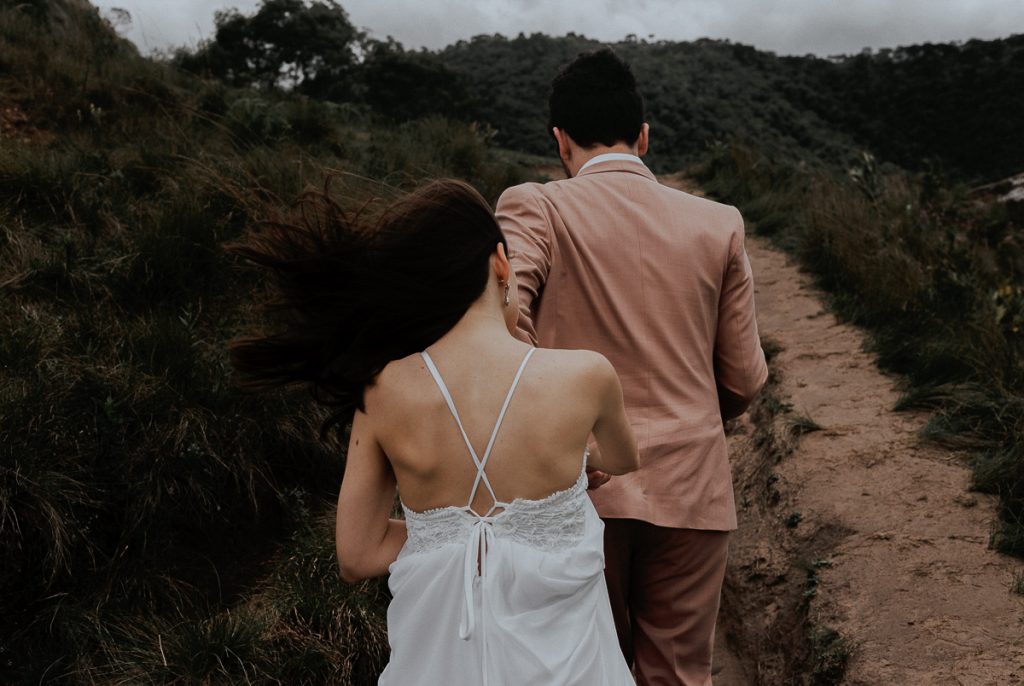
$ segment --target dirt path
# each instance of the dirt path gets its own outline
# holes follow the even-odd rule
[[[892,411],[898,398],[897,379],[880,371],[865,349],[866,336],[859,328],[837,322],[809,277],[761,238],[749,237],[748,250],[755,276],[759,326],[762,336],[778,344],[772,363],[779,381],[772,393],[789,405],[790,427],[807,417],[822,428],[792,441],[792,451],[765,469],[764,440],[748,420],[744,432],[732,437],[741,529],[735,537],[723,611],[734,615],[723,618],[715,662],[722,667],[715,684],[729,686],[776,682],[781,674],[757,654],[768,641],[736,628],[746,626],[781,630],[802,624],[802,640],[819,653],[804,664],[826,670],[838,653],[847,658],[843,684],[955,685],[970,686],[1024,684],[1024,596],[1010,592],[1015,579],[1024,574],[1024,563],[987,549],[996,499],[968,492],[967,456],[924,443],[918,435],[928,418],[925,413]],[[663,183],[695,192],[684,177],[663,177]],[[795,586],[801,600],[786,603]],[[760,613],[762,621],[750,621],[749,613]],[[779,618],[784,611],[800,616]]]
[[[894,378],[881,372],[865,349],[865,334],[828,314],[809,278],[761,239],[750,238],[747,245],[757,285],[756,300],[761,334],[781,347],[772,361],[780,375],[779,392],[792,406],[792,412],[812,419],[822,429],[801,437],[794,451],[772,467],[771,486],[777,490],[776,503],[760,511],[744,500],[729,582],[742,587],[754,569],[762,582],[765,568],[799,551],[816,550],[825,557],[796,561],[809,581],[808,623],[837,630],[844,650],[851,649],[844,684],[958,684],[964,686],[1024,684],[1024,597],[1009,590],[1016,574],[1024,574],[1024,564],[987,549],[995,502],[991,497],[967,493],[968,475],[965,456],[922,443],[918,434],[928,417],[923,414],[891,411],[898,397]],[[735,644],[723,647],[720,663],[725,667],[715,683],[723,686],[757,683],[753,646]],[[738,474],[759,474],[741,461],[759,459],[747,435],[733,438]],[[725,618],[723,640],[742,617]],[[738,607],[756,613],[757,598],[748,598]],[[816,537],[828,541],[827,552],[814,545]],[[761,611],[772,612],[771,601]]]

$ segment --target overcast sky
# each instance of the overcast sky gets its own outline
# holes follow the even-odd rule
[[[409,48],[439,48],[474,35],[500,33],[513,38],[518,32],[557,35],[573,32],[606,41],[616,41],[631,33],[643,38],[690,40],[702,37],[729,39],[781,54],[845,54],[858,52],[865,47],[891,47],[916,43],[1004,37],[1024,31],[1024,0],[512,0],[341,0],[353,23],[381,39],[391,35]],[[260,0],[92,0],[100,8],[121,7],[131,12],[132,24],[121,31],[144,51],[193,44],[213,34],[213,14],[217,8],[234,7],[250,14]]]

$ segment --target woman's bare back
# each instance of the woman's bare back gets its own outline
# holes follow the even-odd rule
[[[604,360],[593,352],[537,349],[524,368],[497,435],[485,470],[499,500],[538,499],[570,486],[579,478],[585,446],[600,410],[595,384],[596,370]],[[478,472],[456,422],[424,359],[418,354],[388,364],[366,396],[366,414],[374,425],[374,432],[395,473],[403,503],[412,510],[422,511],[439,507],[465,505]],[[481,459],[516,372],[530,347],[512,338],[487,347],[440,343],[430,347],[429,354],[448,389],[471,444]],[[472,506],[483,513],[494,503],[486,489],[479,488]]]

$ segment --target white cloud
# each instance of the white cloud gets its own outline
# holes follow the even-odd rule
[[[571,31],[610,42],[632,33],[644,38],[652,34],[658,39],[691,40],[702,37],[725,38],[782,54],[830,54],[859,52],[863,47],[890,47],[915,43],[1003,37],[1024,31],[1024,2],[1016,0],[770,0],[556,0],[342,0],[355,26],[369,29],[376,38],[391,35],[410,48],[438,48],[478,34],[501,33],[508,36],[538,32],[559,36]],[[133,15],[133,25],[127,35],[144,51],[178,45],[191,45],[213,33],[213,11],[233,6],[250,13],[260,0],[94,0],[99,7],[123,7]]]

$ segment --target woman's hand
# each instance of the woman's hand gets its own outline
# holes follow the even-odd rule
[[[588,490],[594,490],[607,483],[611,479],[611,475],[595,468],[587,468],[588,486]]]
[[[600,462],[600,452],[595,440],[590,440],[587,450],[587,459],[588,465],[586,471],[588,479],[588,490],[594,490],[605,484],[611,479],[611,475],[595,467],[590,466],[592,456],[597,456],[597,461]]]

